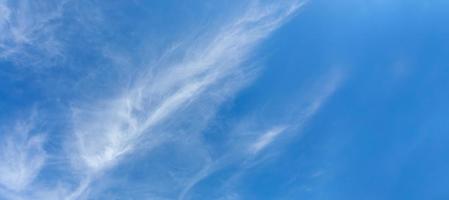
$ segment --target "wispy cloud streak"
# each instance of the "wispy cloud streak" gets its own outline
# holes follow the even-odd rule
[[[260,151],[262,150],[276,139],[287,127],[283,126],[278,126],[280,127],[275,127],[271,129],[259,137],[254,143],[250,145],[249,150],[252,154],[256,154]]]
[[[300,110],[293,111],[290,109],[286,115],[292,115],[290,120],[283,122],[284,125],[273,125],[264,131],[255,131],[250,128],[238,129],[233,135],[233,137],[240,137],[246,133],[250,132],[261,132],[254,138],[235,143],[231,148],[219,157],[208,163],[194,176],[187,182],[178,199],[187,199],[189,193],[201,182],[206,179],[211,175],[227,167],[234,165],[238,165],[240,169],[229,176],[227,181],[221,185],[229,190],[231,183],[237,180],[251,168],[258,165],[261,161],[259,157],[265,150],[277,140],[287,136],[295,138],[302,132],[301,130],[319,111],[328,100],[337,90],[341,86],[344,79],[344,75],[342,71],[334,70],[328,74],[320,78],[316,87],[311,88],[315,92],[305,91],[311,95],[307,98],[301,97],[308,100],[305,106],[299,108]],[[241,122],[248,125],[253,123],[260,124],[263,122],[250,120]],[[234,191],[227,191],[224,193],[230,193],[236,195]]]
[[[233,91],[239,89],[239,84],[231,84],[238,76],[244,82],[251,78],[244,72],[249,69],[240,66],[248,57],[256,45],[278,27],[303,4],[295,1],[289,1],[281,3],[269,3],[265,5],[259,2],[251,3],[246,13],[235,18],[231,23],[218,29],[215,35],[198,40],[194,47],[187,48],[185,55],[178,64],[156,67],[152,66],[144,68],[142,72],[143,76],[136,81],[134,85],[118,98],[82,108],[74,108],[74,136],[72,145],[73,149],[71,156],[74,160],[76,168],[84,168],[87,174],[95,174],[115,165],[127,155],[135,151],[139,141],[149,140],[151,144],[158,145],[163,141],[165,136],[158,133],[158,128],[163,127],[164,122],[182,114],[184,109],[197,104],[198,100],[220,91],[224,92]],[[168,135],[172,130],[168,127],[163,132]],[[201,115],[201,113],[188,113],[192,115]],[[84,193],[78,190],[77,194]]]
[[[56,25],[55,21],[62,17],[64,5],[69,1],[67,0],[50,2],[23,0],[20,1],[0,0],[0,59],[11,59],[19,61],[16,57],[25,58],[35,58],[32,56],[38,56],[42,57],[44,55],[52,57],[60,54],[60,44],[55,36]],[[34,55],[37,51],[40,55]],[[33,53],[29,53],[31,49]]]
[[[45,140],[45,135],[41,134],[33,134],[33,130],[34,126],[32,122],[22,122],[17,124],[13,129],[4,129],[1,135],[0,146],[0,186],[12,193],[20,194],[20,192],[27,190],[29,185],[32,183],[37,176],[44,165],[47,158],[47,154],[43,147]]]

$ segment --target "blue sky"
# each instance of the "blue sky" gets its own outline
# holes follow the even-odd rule
[[[449,199],[449,156],[449,55],[449,29],[447,25],[449,2],[445,0],[346,0],[287,0],[209,1],[187,0],[144,1],[56,0],[0,0],[0,199],[11,200],[145,199],[164,200],[213,199],[224,200],[269,199],[346,200]]]

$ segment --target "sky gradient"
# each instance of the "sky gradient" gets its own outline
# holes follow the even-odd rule
[[[294,0],[202,1],[196,0],[128,1],[74,0],[0,0],[0,200],[142,200],[200,199],[237,200],[298,200],[394,200],[449,199],[449,105],[449,15],[449,1],[443,0]]]

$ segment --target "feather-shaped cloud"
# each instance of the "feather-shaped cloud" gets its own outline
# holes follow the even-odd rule
[[[181,58],[181,62],[166,66],[161,66],[156,70],[151,66],[142,71],[143,76],[138,79],[133,86],[117,99],[108,100],[83,108],[76,108],[74,114],[74,138],[72,158],[75,158],[76,167],[84,167],[88,174],[102,171],[118,163],[126,155],[132,154],[139,142],[143,140],[149,140],[152,145],[158,145],[173,131],[166,127],[162,128],[163,136],[160,128],[167,121],[179,115],[185,114],[183,110],[192,106],[202,106],[195,103],[201,99],[206,98],[213,99],[213,95],[218,91],[228,92],[237,90],[241,84],[229,84],[237,80],[244,82],[251,78],[245,72],[248,68],[240,65],[249,57],[254,47],[275,30],[303,4],[290,1],[282,3],[271,3],[267,4],[255,3],[251,4],[244,14],[235,18],[231,23],[220,27],[212,37],[206,37],[187,49],[187,57]],[[201,111],[188,115],[202,115]],[[201,101],[200,103],[210,103]]]

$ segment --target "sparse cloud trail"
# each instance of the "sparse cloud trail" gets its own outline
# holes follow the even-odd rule
[[[71,104],[71,133],[63,136],[65,140],[62,145],[66,157],[63,162],[64,172],[73,176],[68,183],[65,179],[55,180],[55,185],[35,181],[51,156],[45,149],[46,135],[34,134],[32,124],[20,123],[8,134],[2,134],[0,159],[8,161],[0,163],[0,192],[3,197],[10,199],[22,199],[33,198],[78,200],[89,198],[90,192],[96,187],[92,183],[101,179],[102,175],[137,152],[150,150],[162,144],[171,138],[177,138],[175,127],[170,124],[192,123],[180,116],[205,116],[213,114],[225,100],[253,80],[258,68],[246,64],[257,46],[297,12],[300,7],[304,5],[304,1],[291,0],[282,2],[267,2],[255,0],[248,3],[242,13],[230,17],[226,23],[211,27],[194,41],[180,47],[182,54],[173,54],[166,57],[177,61],[160,62],[157,66],[153,65],[137,67],[140,71],[127,88],[122,88],[111,82],[110,87],[117,87],[120,95],[77,104]],[[0,0],[0,46],[0,61],[27,61],[30,67],[35,60],[47,55],[51,57],[61,53],[62,44],[56,37],[57,25],[64,14],[64,10],[69,1],[44,2]],[[286,129],[270,131],[249,148],[254,155],[261,151],[280,135]],[[210,162],[211,168],[203,171],[201,175],[185,184],[185,188],[180,188],[178,198],[183,200],[192,188],[202,179],[218,168],[216,163]],[[200,130],[196,128],[191,135],[199,134]],[[204,123],[202,119],[196,126]]]
[[[230,0],[0,0],[0,200],[179,200],[316,199],[331,198],[351,200],[361,196],[388,199],[408,199],[412,197],[428,199],[449,199],[449,191],[444,187],[449,181],[449,159],[444,159],[449,149],[445,143],[449,141],[449,94],[444,86],[449,85],[448,73],[449,27],[442,24],[448,16],[449,1],[388,1]],[[373,179],[384,184],[366,184]]]
[[[287,127],[283,126],[278,126],[280,127],[275,127],[271,129],[259,137],[254,143],[250,145],[249,151],[253,154],[256,154],[262,150],[276,139],[282,132],[286,130]]]
[[[43,147],[46,140],[45,135],[41,133],[36,133],[33,120],[17,122],[15,126],[11,127],[2,127],[0,137],[0,189],[1,195],[16,196],[15,198],[19,199],[20,193],[26,191],[30,191],[30,186],[38,175],[43,167],[47,159],[47,154]]]
[[[179,196],[179,200],[187,199],[188,194],[200,183],[213,174],[232,165],[238,165],[239,169],[227,178],[222,185],[228,187],[241,176],[247,172],[247,170],[259,164],[261,161],[260,157],[263,153],[263,151],[279,139],[285,137],[296,138],[300,137],[301,130],[317,113],[335,92],[340,88],[344,81],[346,75],[343,71],[335,69],[318,79],[318,83],[313,88],[313,92],[309,91],[304,92],[309,94],[307,102],[304,107],[294,108],[299,110],[294,111],[290,110],[286,115],[291,115],[290,120],[284,121],[282,125],[274,124],[266,130],[251,130],[251,128],[238,129],[233,133],[233,137],[240,138],[248,132],[257,132],[256,136],[251,139],[234,143],[232,148],[228,149],[223,155],[209,162],[194,176],[188,181]],[[249,119],[240,122],[244,124],[260,124],[263,122],[255,120]],[[226,191],[225,193],[238,194],[234,191]],[[302,94],[300,98],[304,98],[306,94]],[[235,126],[242,126],[240,123]]]
[[[280,3],[251,3],[245,14],[237,17],[229,24],[221,27],[211,39],[199,40],[195,48],[188,48],[188,57],[183,58],[181,62],[173,65],[165,66],[158,71],[157,76],[148,76],[138,80],[134,86],[118,98],[84,108],[74,108],[74,142],[72,146],[73,150],[71,157],[74,161],[76,168],[84,168],[89,178],[95,174],[113,166],[121,160],[124,155],[132,154],[140,140],[151,140],[153,144],[157,145],[164,140],[164,136],[157,133],[157,127],[162,126],[163,122],[180,114],[186,106],[193,105],[196,101],[209,95],[211,91],[234,91],[239,87],[223,88],[231,81],[235,81],[235,77],[243,77],[243,82],[249,78],[244,74],[245,68],[241,65],[248,57],[256,45],[276,29],[303,4],[295,1],[288,1]],[[171,131],[169,127],[164,130],[164,134],[170,134]],[[201,115],[201,113],[189,113],[193,115]],[[81,196],[83,191],[75,192]],[[142,74],[151,74],[144,71]]]
[[[57,21],[60,20],[64,12],[64,6],[71,0],[53,1],[55,2],[23,0],[18,1],[6,0],[0,0],[0,60],[11,60],[20,63],[26,63],[26,65],[32,65],[32,62],[40,63],[44,56],[50,58],[60,56],[62,49],[62,44],[57,38],[55,33],[58,25]]]

